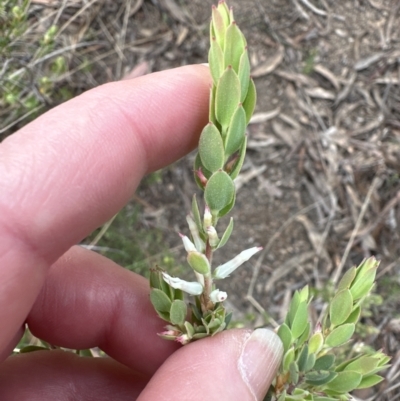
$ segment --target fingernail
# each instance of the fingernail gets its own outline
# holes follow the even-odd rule
[[[238,367],[243,380],[256,400],[262,399],[265,395],[275,376],[281,361],[283,353],[283,347],[281,341],[277,335],[270,330],[262,328],[254,331],[246,341],[239,359]]]

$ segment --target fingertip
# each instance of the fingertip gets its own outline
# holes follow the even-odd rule
[[[263,399],[277,372],[283,352],[282,344],[276,334],[266,329],[259,329],[253,332],[246,330],[230,330],[188,345],[179,350],[168,359],[152,379],[141,395],[139,400],[144,401],[156,399],[166,401],[180,399],[219,401],[221,399],[232,401],[251,401]]]

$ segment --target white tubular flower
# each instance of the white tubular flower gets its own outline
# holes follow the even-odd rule
[[[227,298],[227,293],[216,289],[210,293],[210,300],[214,303],[222,302],[226,300]]]
[[[217,246],[219,242],[219,239],[216,231],[214,227],[213,226],[209,226],[206,231],[208,236],[209,242],[210,244],[213,248]]]
[[[166,273],[162,271],[163,278],[165,282],[175,289],[179,289],[191,295],[200,295],[203,291],[203,287],[200,283],[196,282],[189,282],[176,277],[172,277]]]
[[[203,252],[205,248],[205,244],[200,237],[199,232],[197,225],[193,219],[190,215],[187,215],[186,218],[189,228],[190,231],[195,244],[196,248],[199,252]]]
[[[216,268],[214,274],[214,279],[222,279],[227,277],[235,270],[245,262],[249,260],[254,254],[260,251],[263,247],[253,247],[242,252],[234,258],[228,262]]]
[[[206,231],[208,227],[212,225],[212,215],[208,206],[206,206],[205,209],[203,221],[203,227],[205,231]]]
[[[188,237],[184,235],[179,233],[180,236],[183,242],[183,244],[187,253],[197,251],[196,247],[195,246]]]

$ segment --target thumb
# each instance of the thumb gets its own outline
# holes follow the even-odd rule
[[[262,401],[278,370],[283,352],[282,343],[276,334],[266,329],[258,329],[253,332],[246,330],[227,330],[214,337],[206,338],[188,345],[180,349],[167,359],[153,377],[139,397],[137,401],[148,401],[152,400],[165,401],[175,400],[200,401],[206,400],[211,401]]]

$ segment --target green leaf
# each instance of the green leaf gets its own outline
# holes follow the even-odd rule
[[[292,338],[292,334],[290,329],[284,322],[279,328],[277,333],[283,344],[284,352],[286,352],[289,348],[289,347],[292,343],[293,339]]]
[[[239,103],[238,107],[234,113],[232,118],[224,141],[225,143],[225,157],[227,158],[235,152],[239,150],[245,138],[246,124],[246,114],[242,105]]]
[[[225,135],[233,115],[240,101],[240,94],[241,88],[239,79],[235,71],[229,65],[220,78],[216,89],[215,104],[216,117],[222,127],[222,134]]]
[[[236,198],[236,193],[234,193],[234,195],[230,203],[218,213],[218,218],[222,217],[231,211],[234,206]]]
[[[228,7],[225,1],[220,1],[217,7],[217,8],[221,15],[223,19],[225,27],[226,25],[227,27],[230,23],[230,12]]]
[[[358,306],[354,308],[354,309],[350,315],[345,322],[346,323],[352,323],[356,324],[358,321],[360,317],[361,313],[361,308]]]
[[[253,79],[250,79],[248,90],[246,97],[243,103],[243,106],[245,110],[246,114],[246,124],[248,124],[254,111],[256,103],[257,97],[256,92],[256,88]]]
[[[326,371],[321,370],[319,371],[312,371],[305,374],[305,379],[306,383],[315,386],[321,386],[326,384],[334,380],[337,375],[337,373],[336,372]]]
[[[300,373],[305,371],[305,367],[308,357],[308,345],[304,345],[298,357],[297,362]]]
[[[194,194],[192,198],[192,212],[193,218],[199,231],[200,235],[202,234],[204,230],[203,229],[202,221],[197,201],[196,194]]]
[[[297,342],[297,347],[301,347],[307,340],[308,342],[310,332],[311,330],[311,324],[309,321],[306,326],[306,328],[302,334],[299,338]]]
[[[245,48],[245,44],[243,40],[243,36],[237,25],[233,20],[226,30],[225,40],[224,55],[224,67],[232,66],[235,72],[238,72],[241,55],[243,54]]]
[[[334,326],[338,326],[345,322],[352,312],[353,308],[353,298],[349,289],[344,289],[338,292],[334,297],[330,304],[330,318],[331,322]]]
[[[372,268],[361,275],[357,275],[352,284],[350,288],[351,293],[353,297],[354,301],[356,301],[368,295],[369,292],[371,291],[374,284],[376,274],[377,266]]]
[[[233,219],[231,216],[230,221],[225,231],[218,244],[217,249],[221,248],[222,247],[226,244],[230,237],[232,233],[234,224]]]
[[[304,301],[299,304],[294,316],[293,319],[292,323],[290,327],[292,332],[293,338],[296,339],[300,337],[306,329],[307,328],[308,320],[308,304]]]
[[[350,340],[353,334],[355,329],[355,325],[353,323],[349,323],[340,326],[334,329],[327,337],[325,341],[325,345],[329,347],[337,347],[344,344],[345,343]]]
[[[238,75],[240,81],[241,87],[241,93],[240,102],[244,102],[245,98],[246,98],[250,81],[250,65],[247,48],[246,47],[240,59]]]
[[[235,192],[235,188],[234,184],[232,180],[226,172],[222,171],[216,171],[210,178],[207,183],[204,196],[205,200],[213,215],[217,215],[220,211],[229,205],[232,201],[234,197]]]
[[[239,152],[239,157],[229,174],[233,181],[237,176],[238,176],[242,167],[246,153],[247,145],[247,136],[245,136],[245,138]]]
[[[216,85],[213,85],[211,89],[210,88],[209,107],[209,121],[213,122],[219,129],[220,127],[215,115],[215,101],[216,89]]]
[[[301,371],[301,370],[296,362],[292,362],[289,367],[290,378],[290,382],[295,385],[296,384],[298,383],[299,379],[299,371]]]
[[[213,31],[220,46],[223,48],[225,39],[226,25],[223,17],[220,11],[217,7],[213,6],[212,9],[212,23]]]
[[[335,355],[331,354],[327,354],[322,356],[317,359],[314,366],[314,370],[323,370],[327,371],[331,369],[335,361]]]
[[[313,353],[309,353],[307,360],[304,366],[304,371],[307,372],[314,368],[314,367],[316,360],[316,355]]]
[[[290,365],[294,360],[295,356],[295,352],[294,347],[291,347],[284,355],[282,365],[285,372],[289,370]]]
[[[348,270],[343,276],[339,282],[338,287],[338,291],[344,290],[345,289],[349,289],[356,275],[356,267],[353,266],[353,267]]]
[[[150,300],[154,307],[157,312],[169,312],[171,307],[171,301],[170,299],[162,290],[158,289],[152,289],[150,293]]]
[[[192,338],[195,333],[195,330],[193,326],[190,322],[186,321],[185,320],[184,324],[186,331],[190,338]]]
[[[383,381],[383,377],[382,377],[378,375],[370,375],[372,376],[363,377],[360,383],[357,387],[357,389],[364,389],[369,388],[378,384],[382,381]]]
[[[209,273],[210,271],[210,264],[206,256],[203,254],[199,252],[189,252],[188,256],[187,257],[188,262],[192,269],[198,273],[202,274],[204,275]]]
[[[215,38],[211,38],[210,47],[208,57],[209,65],[211,74],[215,85],[217,85],[218,81],[222,74],[224,70],[224,57],[223,52],[219,44]]]
[[[298,291],[295,291],[293,295],[292,299],[289,306],[289,310],[287,314],[285,320],[285,322],[290,328],[291,326],[300,303],[300,296]]]
[[[205,168],[211,172],[214,172],[222,168],[224,164],[224,146],[222,138],[220,133],[214,124],[210,122],[210,123],[205,126],[201,134],[199,141],[199,152],[202,163]]]
[[[322,349],[324,342],[324,338],[321,332],[317,332],[313,334],[309,340],[309,351],[312,353],[320,353],[318,352]]]
[[[349,392],[357,388],[360,383],[361,383],[362,377],[360,373],[352,371],[342,372],[338,373],[336,377],[331,381],[327,384],[327,388],[337,392],[344,393]]]
[[[363,355],[345,367],[344,371],[350,370],[355,371],[360,373],[364,376],[369,374],[377,367],[379,363],[379,359],[371,356]]]
[[[184,324],[187,313],[187,306],[185,302],[180,300],[175,300],[172,304],[170,310],[170,315],[171,323],[175,324],[180,325]]]

